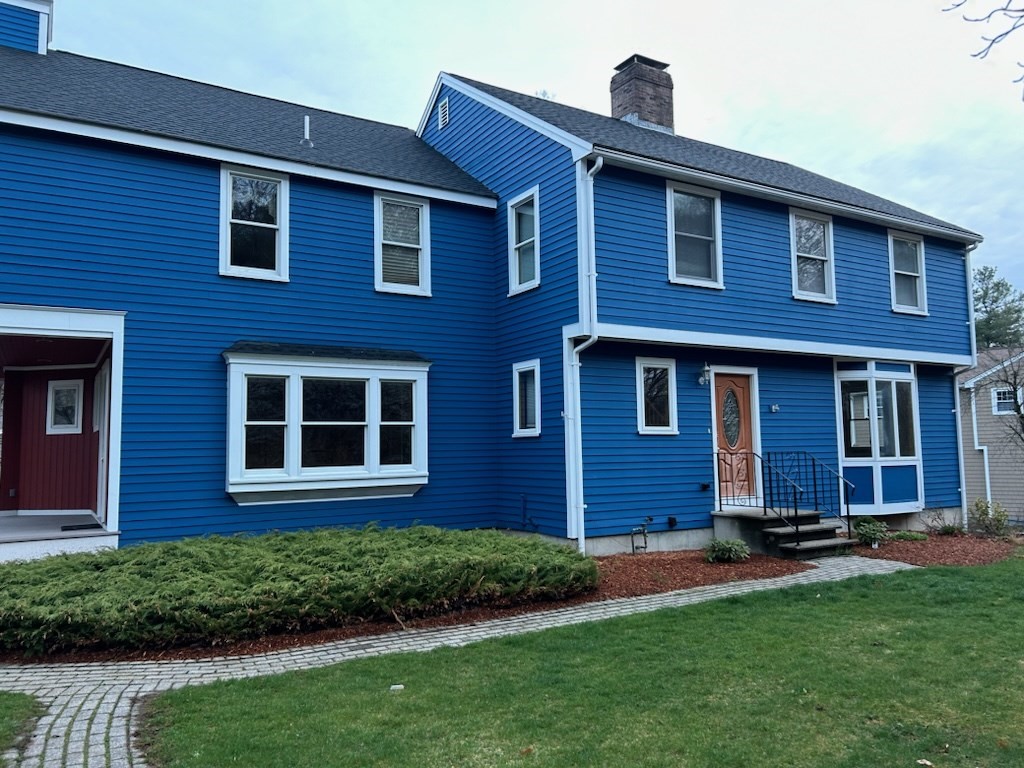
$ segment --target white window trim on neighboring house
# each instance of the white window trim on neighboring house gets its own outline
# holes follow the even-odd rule
[[[678,435],[676,371],[676,360],[669,358],[636,357],[636,381],[637,427],[638,433],[644,435]],[[646,369],[662,369],[668,371],[668,404],[669,424],[660,426],[647,425],[646,402],[645,373]]]
[[[388,489],[380,495],[409,495],[394,492],[395,487],[413,486],[411,493],[428,482],[427,363],[280,359],[240,354],[228,354],[228,466],[227,491],[243,504],[246,495],[277,494],[273,500],[288,500],[286,493],[294,493],[296,501],[346,497],[341,493],[331,495],[330,491],[351,491],[363,496],[373,493],[362,489]],[[301,464],[302,414],[302,379],[335,379],[366,381],[364,465],[356,466],[303,468]],[[247,379],[251,377],[286,378],[286,398],[284,467],[276,469],[245,469],[245,436]],[[380,430],[382,419],[380,398],[381,382],[409,382],[413,383],[412,462],[407,465],[382,465],[380,461]],[[319,495],[302,495],[306,491]]]
[[[225,276],[282,282],[289,282],[289,208],[290,186],[288,176],[263,170],[223,164],[221,170],[220,253],[220,274]],[[276,265],[274,270],[232,265],[231,259],[232,189],[231,180],[234,175],[278,183],[278,206],[276,227],[245,222],[237,223],[276,229]]]
[[[1012,407],[1013,397],[1005,400],[999,400],[999,393],[1012,393],[1012,387],[994,387],[991,391],[992,414],[999,416],[1014,415],[1017,411]],[[1024,388],[1017,389],[1017,402],[1020,403],[1024,397]],[[1000,410],[997,406],[1001,403],[1007,403],[1011,405],[1010,410]]]
[[[821,303],[836,304],[835,267],[832,216],[801,209],[790,208],[790,233],[792,268],[792,283],[793,297],[796,299]],[[810,220],[825,224],[825,258],[823,259],[814,254],[806,254],[798,253],[798,245],[796,231],[796,221],[799,218]],[[825,290],[824,294],[801,290],[799,283],[799,258],[813,259],[824,262]]]
[[[668,253],[668,278],[671,283],[707,288],[724,289],[721,217],[721,193],[715,190],[678,183],[670,181],[666,183],[666,194]],[[712,280],[678,274],[676,268],[676,247],[675,243],[676,233],[674,197],[676,192],[713,199],[713,213],[714,251],[712,255],[714,274]],[[694,237],[701,237],[696,235],[688,235]]]
[[[539,184],[508,201],[507,206],[508,254],[509,280],[509,297],[539,287],[541,279],[540,263],[541,235],[541,224],[539,190]],[[532,199],[534,209],[534,235],[533,239],[534,257],[534,279],[526,281],[520,281],[519,268],[518,249],[529,242],[529,238],[519,241],[516,223],[515,210]]]
[[[540,359],[534,359],[513,364],[513,423],[514,427],[512,436],[516,438],[523,437],[535,437],[541,435],[541,417],[542,413],[541,396]],[[534,392],[533,427],[522,427],[522,414],[520,406],[521,388],[521,374],[528,371],[533,371]]]
[[[374,195],[374,257],[375,289],[379,292],[386,292],[429,297],[431,294],[430,239],[430,207],[428,199],[393,194],[377,191]],[[394,203],[419,209],[419,245],[394,241],[385,242],[383,236],[383,208],[386,203]],[[417,285],[389,282],[384,282],[383,249],[385,244],[419,249],[419,280]]]
[[[925,249],[923,237],[914,234],[892,230],[888,230],[888,238],[889,268],[892,310],[899,313],[921,315],[928,315],[925,264]],[[915,243],[917,247],[918,265],[919,273],[913,273],[897,271],[895,266],[894,245],[895,240]],[[917,297],[918,301],[917,305],[905,305],[897,303],[896,288],[896,274],[914,275],[916,277]]]
[[[82,413],[84,397],[84,379],[74,380],[53,380],[48,382],[46,414],[46,427],[45,434],[50,435],[58,435],[81,434],[83,429],[82,424],[83,417]],[[75,393],[75,421],[71,424],[55,424],[55,394],[57,389],[73,389]]]

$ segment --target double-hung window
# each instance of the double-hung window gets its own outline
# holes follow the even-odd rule
[[[998,388],[992,390],[992,413],[996,415],[1015,414],[1017,410],[1017,406],[1021,401],[1021,394],[1019,390],[1016,392],[1011,388]]]
[[[889,244],[891,275],[892,309],[897,312],[917,314],[927,314],[925,272],[924,241],[919,236],[889,231]]]
[[[430,296],[430,253],[429,202],[422,199],[382,194],[378,192],[374,195],[375,213],[375,287],[379,291],[425,296]]]
[[[76,434],[82,434],[82,419],[84,380],[52,380],[48,383],[47,398],[47,418],[45,431],[47,435]]]
[[[653,358],[636,358],[637,411],[638,429],[639,434],[678,434],[676,402],[675,361],[671,359]]]
[[[717,288],[723,288],[720,210],[720,194],[715,191],[669,183],[667,187],[667,195],[669,230],[668,236],[669,280],[675,283]]]
[[[288,206],[289,184],[288,177],[267,172],[224,166],[221,172],[221,220],[220,275],[280,281],[288,281]]]
[[[795,298],[821,302],[834,303],[836,299],[835,288],[831,217],[809,212],[790,210],[793,293]]]
[[[540,359],[535,359],[513,364],[513,400],[514,422],[513,437],[532,437],[541,435]]]
[[[228,490],[239,503],[286,499],[311,499],[374,495],[410,495],[427,482],[427,363],[403,360],[348,360],[326,357],[298,360],[293,356],[267,356],[234,349],[225,353],[229,368]]]
[[[540,283],[540,251],[539,188],[535,187],[510,201],[507,206],[508,224],[509,292],[509,296],[537,287]]]

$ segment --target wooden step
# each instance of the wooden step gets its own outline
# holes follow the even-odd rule
[[[833,532],[844,527],[842,523],[832,522],[829,523],[801,524],[798,532],[793,526],[775,526],[762,529],[764,534],[777,536],[813,534],[816,533]]]
[[[786,556],[795,557],[800,559],[824,556],[832,553],[837,554],[846,552],[853,546],[854,542],[848,538],[837,537],[826,539],[816,539],[808,541],[779,544],[777,549]]]

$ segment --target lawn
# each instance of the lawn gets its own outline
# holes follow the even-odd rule
[[[1024,654],[1019,630],[1024,623],[1024,557],[972,569],[942,567],[766,593],[427,653],[381,657],[308,672],[189,688],[165,694],[152,701],[144,734],[153,766],[533,766],[773,766],[812,767],[916,766],[923,758],[938,767],[1024,766]],[[401,692],[388,692],[395,682],[405,685]]]
[[[35,699],[27,695],[0,691],[0,755],[12,747],[22,735],[26,733],[31,723],[41,712],[41,707]]]

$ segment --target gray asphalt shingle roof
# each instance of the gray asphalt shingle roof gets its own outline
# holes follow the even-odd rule
[[[617,119],[494,86],[457,75],[450,75],[456,79],[594,145],[596,149],[604,148],[735,179],[857,207],[876,213],[903,218],[912,222],[952,229],[970,238],[981,238],[977,234],[951,223],[930,216],[869,193],[790,164],[686,138],[636,126]]]
[[[267,98],[142,69],[54,50],[44,56],[0,46],[0,108],[83,122],[371,176],[439,188],[455,192],[493,197],[492,192],[437,152],[407,128],[371,121]],[[304,115],[310,115],[313,149],[300,146]]]

